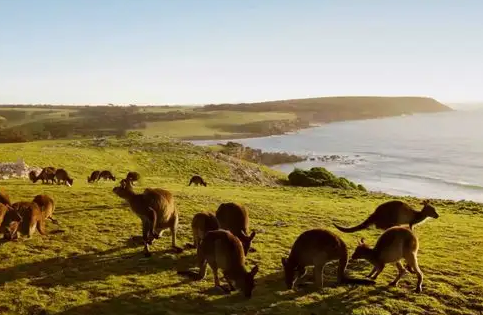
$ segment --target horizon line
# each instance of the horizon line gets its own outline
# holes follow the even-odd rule
[[[119,103],[74,103],[68,102],[58,103],[60,102],[52,103],[45,103],[41,102],[37,103],[0,103],[0,106],[130,106],[177,107],[194,107],[212,105],[227,105],[250,104],[285,101],[291,101],[309,99],[336,98],[364,98],[368,97],[377,98],[429,98],[443,104],[466,105],[471,105],[483,103],[483,100],[469,100],[465,101],[461,100],[457,101],[441,101],[431,96],[411,95],[331,95],[329,96],[303,97],[297,98],[259,100],[231,102],[224,102],[192,103],[193,104],[185,103],[168,103],[164,104],[148,103],[137,103],[133,102]]]

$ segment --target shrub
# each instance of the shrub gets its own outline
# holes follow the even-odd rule
[[[288,177],[289,181],[289,185],[293,186],[310,187],[315,187],[326,186],[334,188],[343,189],[355,189],[363,191],[367,191],[361,184],[357,185],[354,183],[343,177],[338,177],[324,168],[322,167],[314,167],[309,170],[296,169],[290,173]]]

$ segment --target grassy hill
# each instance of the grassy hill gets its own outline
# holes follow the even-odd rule
[[[278,186],[275,182],[284,175],[253,164],[223,157],[206,149],[167,140],[144,140],[129,139],[98,144],[91,141],[41,141],[27,144],[0,144],[0,161],[13,161],[22,156],[29,165],[65,167],[75,178],[73,187],[35,184],[25,180],[0,181],[0,186],[8,192],[14,201],[31,199],[37,193],[47,193],[57,200],[55,215],[61,225],[47,224],[48,236],[33,235],[32,239],[0,244],[0,314],[34,314],[43,308],[51,314],[281,314],[481,314],[483,309],[483,210],[480,204],[465,202],[433,201],[441,218],[428,221],[414,228],[420,240],[419,262],[425,277],[422,294],[413,293],[417,277],[409,274],[404,277],[397,289],[386,286],[396,276],[396,268],[388,265],[374,286],[335,286],[335,263],[328,265],[325,271],[325,287],[319,291],[309,287],[295,291],[285,289],[280,258],[286,256],[297,236],[308,228],[325,227],[341,236],[353,252],[359,237],[365,237],[368,243],[373,244],[381,232],[373,229],[352,234],[344,234],[331,227],[334,221],[348,226],[360,222],[379,204],[392,198],[385,195],[357,191],[322,188],[297,188]],[[260,266],[252,299],[247,301],[237,293],[225,296],[212,289],[213,281],[211,270],[204,281],[192,282],[177,275],[175,271],[192,267],[195,259],[193,250],[178,255],[169,253],[169,232],[152,246],[153,257],[146,259],[141,254],[142,247],[131,238],[140,235],[140,222],[123,201],[112,193],[114,182],[86,183],[86,178],[94,168],[108,168],[118,177],[130,170],[138,170],[144,177],[135,190],[141,191],[146,187],[163,187],[173,192],[180,212],[179,245],[191,241],[190,222],[193,215],[200,210],[214,211],[221,202],[234,201],[243,204],[250,212],[250,228],[259,232],[252,243],[257,252],[248,254],[247,264]],[[361,277],[369,273],[371,268],[366,262],[350,262],[349,273]],[[208,180],[208,187],[187,187],[189,177],[198,172]],[[419,199],[404,199],[419,208]],[[286,226],[279,225],[278,221],[286,222]]]
[[[376,118],[406,114],[446,111],[451,109],[433,99],[418,97],[327,97],[321,98],[286,100],[260,103],[207,105],[198,107],[166,106],[30,106],[0,106],[0,127],[0,142],[15,142],[45,139],[58,139],[107,135],[123,135],[130,131],[139,131],[148,136],[160,135],[183,139],[240,138],[278,134],[305,128],[315,124],[347,120]]]

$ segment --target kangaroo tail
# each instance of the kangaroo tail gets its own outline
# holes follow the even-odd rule
[[[348,227],[343,227],[338,225],[334,223],[333,224],[337,229],[343,232],[348,233],[356,232],[357,231],[362,230],[369,227],[373,222],[373,220],[372,216],[369,216],[367,219],[360,224],[356,226],[347,228]]]

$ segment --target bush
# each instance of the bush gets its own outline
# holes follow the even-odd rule
[[[324,168],[322,167],[314,167],[309,170],[296,169],[290,173],[288,177],[289,181],[289,185],[293,186],[308,187],[315,187],[326,186],[334,188],[343,189],[355,189],[363,191],[367,191],[361,184],[357,185],[354,183],[343,177],[338,177]]]

